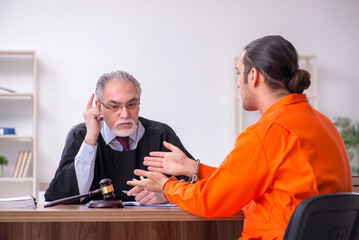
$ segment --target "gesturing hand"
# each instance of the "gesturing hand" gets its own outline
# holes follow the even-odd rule
[[[166,183],[167,177],[163,174],[155,172],[150,172],[142,170],[137,169],[134,171],[135,175],[145,177],[147,178],[141,178],[141,180],[137,180],[135,179],[127,182],[128,185],[136,186],[143,189],[154,192],[162,192],[165,181]]]
[[[136,201],[140,201],[142,204],[153,205],[168,203],[168,201],[164,194],[161,192],[152,192],[141,188],[136,186],[129,190],[127,194],[128,196],[135,195],[135,199]],[[145,178],[141,178],[142,180]]]
[[[92,94],[86,106],[85,112],[83,114],[87,130],[86,136],[85,138],[85,142],[93,146],[95,145],[102,126],[100,119],[101,115],[101,110],[100,105],[98,105],[92,106],[94,98],[94,94]]]
[[[171,151],[169,152],[150,152],[150,156],[144,157],[144,165],[148,166],[148,170],[151,171],[164,173],[172,175],[184,175],[190,177],[192,177],[196,167],[196,162],[188,157],[177,147],[165,141],[163,142],[164,146]]]

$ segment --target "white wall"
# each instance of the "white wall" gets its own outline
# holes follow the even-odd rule
[[[167,123],[173,127],[189,151],[203,162],[217,167],[232,148],[234,141],[234,106],[233,101],[234,89],[234,57],[240,54],[243,47],[253,39],[271,34],[279,34],[291,41],[302,55],[310,54],[318,56],[318,67],[319,109],[332,119],[336,116],[348,116],[358,121],[359,85],[358,81],[359,55],[359,2],[354,0],[287,1],[273,0],[262,1],[256,0],[183,0],[179,1],[149,0],[128,1],[120,0],[97,1],[93,0],[71,0],[56,1],[34,0],[0,1],[0,50],[36,50],[38,59],[38,182],[50,182],[58,165],[66,134],[72,125],[83,121],[82,112],[99,76],[105,72],[121,68],[134,75],[142,84],[141,116]],[[214,140],[214,135],[219,141],[219,147]]]

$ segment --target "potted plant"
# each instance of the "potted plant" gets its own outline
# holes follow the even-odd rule
[[[0,177],[4,176],[3,175],[3,167],[7,165],[8,163],[8,161],[5,156],[1,155],[0,156]]]
[[[336,117],[334,123],[337,127],[344,141],[347,151],[350,162],[353,177],[354,176],[359,176],[359,123],[354,123],[350,118],[346,117]]]

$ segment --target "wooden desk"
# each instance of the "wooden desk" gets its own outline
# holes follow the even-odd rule
[[[34,209],[0,209],[0,240],[26,239],[43,240],[58,239],[64,240],[71,239],[104,239],[153,240],[157,239],[182,240],[220,239],[221,240],[229,239],[233,240],[238,239],[242,230],[243,221],[244,217],[242,211],[231,217],[210,219],[193,215],[176,207],[126,207],[122,209],[91,209],[81,205],[67,205],[45,208],[41,205]]]

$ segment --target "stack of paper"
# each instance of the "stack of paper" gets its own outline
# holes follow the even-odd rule
[[[22,196],[24,197],[6,198],[0,198],[0,208],[36,208],[37,205],[36,200],[34,197],[30,196]]]

